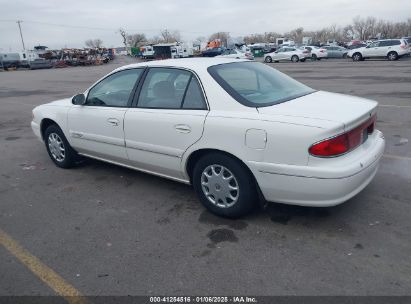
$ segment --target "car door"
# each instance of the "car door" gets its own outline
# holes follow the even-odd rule
[[[124,127],[126,148],[128,156],[132,165],[140,169],[177,179],[184,179],[184,174],[181,170],[181,159],[184,152],[202,136],[205,119],[208,113],[208,109],[201,86],[196,76],[191,71],[175,68],[152,67],[148,70],[143,83],[140,84],[134,105],[125,115],[125,122]]]
[[[334,47],[327,47],[328,53],[328,57],[333,58],[337,57],[336,56],[336,48]]]
[[[379,46],[377,51],[376,56],[381,57],[385,57],[388,53],[390,49],[392,44],[392,40],[384,40],[386,41],[381,41],[379,42]]]
[[[362,57],[374,57],[378,56],[379,50],[380,50],[379,48],[380,42],[378,41],[374,41],[365,48],[363,54],[364,52],[364,56]]]
[[[96,84],[88,91],[85,104],[72,106],[68,113],[68,127],[71,145],[79,152],[90,156],[122,162],[128,159],[125,147],[123,126],[124,116],[132,101],[133,94],[137,86],[138,81],[143,72],[142,68],[119,71],[108,76]]]
[[[283,53],[282,54],[282,58],[280,59],[285,60],[291,60],[291,56],[293,55],[293,51],[292,50],[294,49],[289,48],[285,48]]]

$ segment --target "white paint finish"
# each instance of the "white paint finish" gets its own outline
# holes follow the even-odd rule
[[[255,149],[265,149],[267,140],[267,135],[265,130],[257,129],[249,129],[246,131],[245,138],[245,143],[248,148]]]
[[[179,178],[185,178],[180,169],[182,155],[189,147],[201,138],[203,131],[204,121],[208,111],[204,110],[154,109],[148,109],[132,108],[127,111],[125,118],[125,124],[124,128],[127,153],[131,164],[144,169],[161,173]]]
[[[83,106],[73,105],[68,112],[68,132],[66,137],[70,137],[70,142],[73,147],[80,152],[85,153],[99,157],[110,158],[117,160],[122,160],[127,159],[126,148],[125,150],[123,123],[126,108],[101,107],[95,106]],[[110,122],[114,120],[119,121],[116,126]]]
[[[384,147],[383,135],[377,131],[370,135],[366,142],[353,151],[339,157],[326,159],[309,156],[308,149],[313,143],[336,135],[361,123],[376,111],[376,102],[350,96],[325,92],[318,92],[273,106],[261,108],[246,107],[233,99],[210,75],[206,69],[211,65],[242,61],[236,60],[202,58],[204,59],[188,59],[156,61],[127,66],[117,70],[151,66],[176,67],[193,71],[201,82],[210,110],[178,110],[73,106],[69,98],[34,108],[33,132],[40,137],[40,124],[46,118],[54,120],[61,128],[72,146],[84,155],[183,182],[189,182],[186,166],[187,161],[193,152],[204,149],[214,149],[229,153],[240,159],[253,173],[266,199],[286,203],[315,206],[326,206],[338,204],[348,199],[363,189],[372,179],[377,169]]]

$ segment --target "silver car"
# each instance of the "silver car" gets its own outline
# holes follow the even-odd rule
[[[326,57],[331,58],[346,58],[349,50],[343,47],[339,46],[324,46],[320,47],[323,48],[327,50],[328,56]]]

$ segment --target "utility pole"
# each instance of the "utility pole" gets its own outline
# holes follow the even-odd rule
[[[23,37],[21,27],[21,23],[24,21],[18,20],[17,23],[19,27],[20,34],[23,47],[23,52],[25,49],[25,47]]]

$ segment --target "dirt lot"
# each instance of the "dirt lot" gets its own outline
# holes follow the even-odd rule
[[[232,221],[218,218],[206,212],[197,200],[192,189],[188,186],[93,160],[73,170],[57,169],[49,159],[44,146],[34,136],[30,128],[31,110],[34,106],[81,92],[106,73],[129,60],[122,59],[104,66],[28,71],[0,72],[0,224],[2,239],[7,235],[13,251],[0,246],[0,295],[53,295],[57,292],[44,283],[18,260],[19,247],[13,245],[19,243],[36,263],[46,265],[80,293],[87,295],[207,295],[224,294],[277,295],[411,295],[411,142],[411,60],[354,62],[342,60],[324,60],[316,62],[270,64],[313,88],[367,97],[380,102],[377,127],[386,135],[387,147],[379,172],[374,180],[365,190],[345,204],[333,208],[317,209],[272,204],[267,210],[259,210],[242,220]]]

